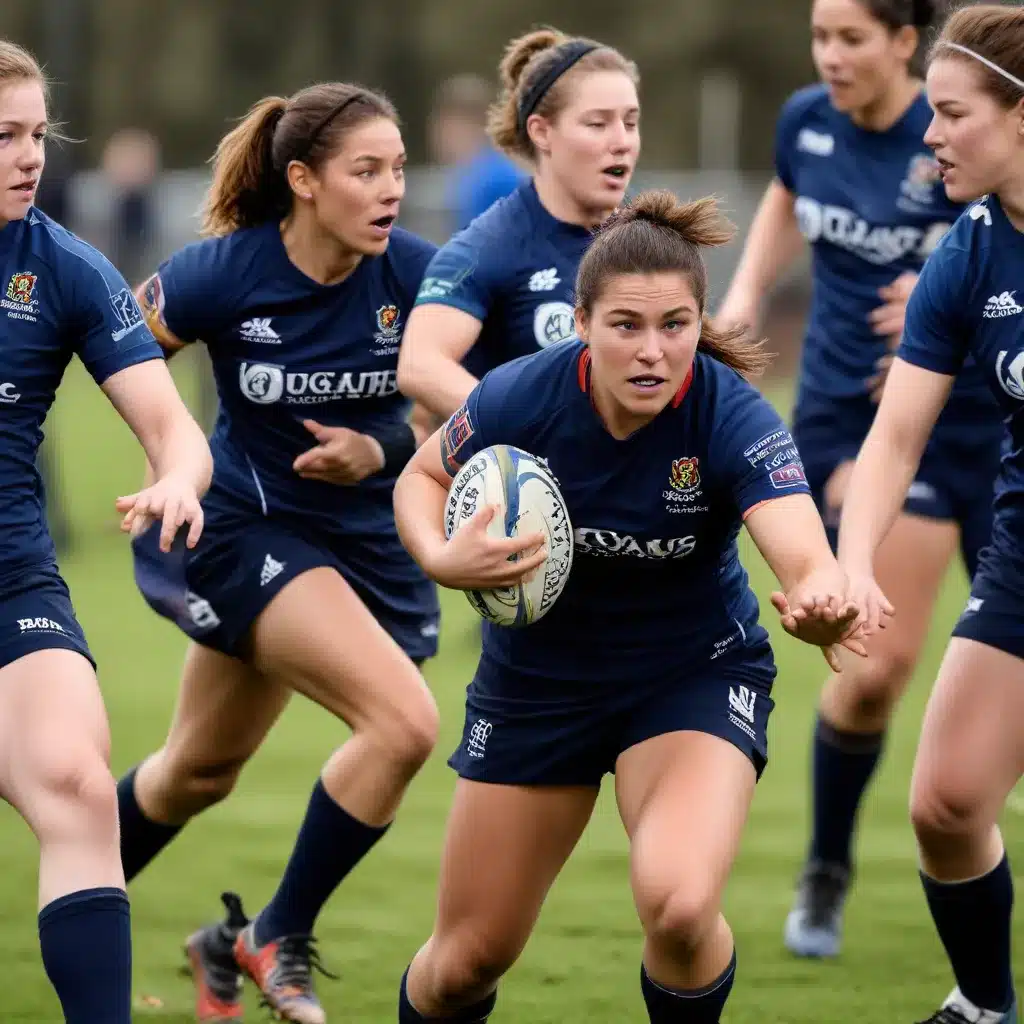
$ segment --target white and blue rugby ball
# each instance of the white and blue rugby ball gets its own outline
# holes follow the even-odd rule
[[[466,592],[471,605],[485,620],[507,627],[521,627],[537,621],[548,612],[562,592],[571,570],[573,555],[573,533],[566,505],[556,481],[543,461],[514,446],[496,445],[479,452],[462,467],[452,482],[445,510],[445,532],[449,540],[479,509],[495,504],[505,511],[496,515],[487,528],[491,536],[502,538],[538,532],[546,536],[547,558],[528,579],[513,587]]]

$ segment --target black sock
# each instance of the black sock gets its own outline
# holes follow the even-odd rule
[[[60,1000],[67,1024],[131,1024],[131,932],[129,903],[124,890],[113,888],[95,888],[71,893],[50,903],[39,912],[38,924],[43,963],[47,974]]]
[[[942,883],[920,873],[930,911],[962,994],[980,1009],[1001,1012],[1008,1010],[1014,998],[1011,963],[1011,922],[1013,902],[1013,882],[1007,858],[1005,854],[999,864],[985,876],[958,883]]]
[[[661,986],[649,977],[645,965],[641,964],[641,988],[651,1024],[717,1024],[733,986],[736,969],[736,954],[735,949],[729,964],[720,977],[706,987],[695,990],[674,990]]]
[[[399,1024],[421,1024],[428,1021],[441,1021],[447,1024],[485,1024],[495,1007],[497,996],[496,991],[474,1005],[464,1008],[453,1015],[442,1017],[424,1017],[409,1001],[407,993],[408,968],[402,978],[400,988],[398,1020]]]
[[[126,882],[130,882],[175,838],[183,826],[169,825],[156,822],[146,816],[139,805],[135,795],[135,778],[138,770],[138,765],[119,780],[117,787],[121,856]]]
[[[840,732],[818,716],[813,745],[813,820],[810,859],[849,868],[852,861],[851,848],[858,810],[864,793],[880,759],[885,733],[859,734]]]
[[[366,825],[351,816],[330,797],[319,778],[313,791],[292,853],[277,891],[255,921],[255,939],[260,945],[285,936],[310,933],[320,910],[340,883],[385,833],[388,826],[374,827]]]

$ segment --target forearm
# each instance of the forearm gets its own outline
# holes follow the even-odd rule
[[[445,420],[463,404],[479,381],[459,363],[444,356],[436,356],[428,359],[421,359],[409,366],[399,377],[399,385],[402,392],[423,406],[441,420]]]
[[[433,555],[447,542],[444,527],[444,510],[448,491],[429,474],[413,469],[405,470],[394,484],[393,501],[396,526],[403,545],[417,563],[429,573]]]
[[[884,429],[872,429],[864,443],[849,480],[843,505],[839,534],[838,556],[841,564],[847,571],[871,575],[875,553],[899,515],[919,464],[921,451],[894,442]]]
[[[146,447],[146,486],[172,473],[184,478],[194,485],[197,495],[202,496],[208,488],[212,477],[213,465],[208,443],[201,429],[191,416],[186,415],[174,418]]]

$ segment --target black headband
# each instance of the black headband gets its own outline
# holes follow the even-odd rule
[[[517,119],[519,132],[525,133],[527,120],[557,80],[587,54],[599,48],[599,44],[577,40],[568,42],[556,48],[561,54],[537,79],[523,95],[520,100]]]
[[[310,152],[325,128],[333,121],[350,105],[355,102],[366,98],[364,92],[356,92],[332,108],[315,126],[308,137],[306,143],[300,150],[298,155],[292,159],[304,160]]]

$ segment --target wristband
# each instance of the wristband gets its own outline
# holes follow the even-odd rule
[[[384,455],[384,468],[398,472],[408,463],[415,453],[417,446],[415,435],[409,423],[402,422],[391,426],[376,429],[368,434],[379,443]]]

